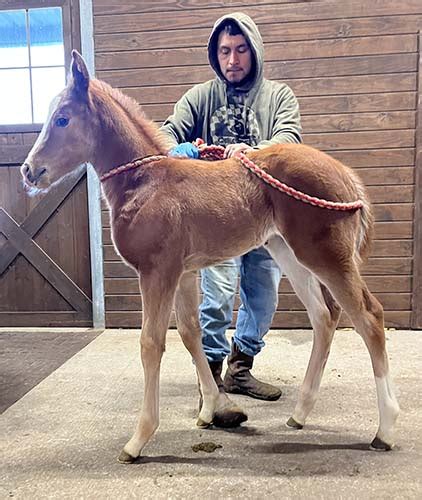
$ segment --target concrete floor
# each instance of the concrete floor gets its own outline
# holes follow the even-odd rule
[[[197,394],[195,373],[189,357],[175,331],[169,332],[166,352],[162,363],[161,392],[161,425],[138,464],[122,465],[115,460],[132,431],[140,406],[143,382],[138,353],[138,332],[125,330],[107,330],[70,359],[4,412],[1,418],[0,498],[103,499],[277,498],[366,499],[385,498],[422,499],[422,382],[422,332],[387,331],[388,347],[396,390],[402,410],[397,425],[397,447],[390,453],[369,452],[368,447],[377,429],[377,409],[375,387],[368,355],[360,338],[353,331],[341,330],[336,335],[317,404],[303,431],[293,431],[284,425],[294,406],[298,388],[303,376],[311,347],[311,331],[272,331],[267,336],[267,346],[257,358],[254,373],[262,379],[279,385],[284,391],[283,399],[271,403],[233,396],[248,412],[250,420],[237,431],[199,430],[195,428]],[[222,446],[212,453],[194,452],[191,447],[207,440]]]

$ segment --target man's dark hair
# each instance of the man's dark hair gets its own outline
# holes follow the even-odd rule
[[[219,34],[224,31],[226,33],[231,36],[242,35],[243,35],[243,33],[236,22],[232,20],[225,20],[220,26],[220,28],[218,34]]]

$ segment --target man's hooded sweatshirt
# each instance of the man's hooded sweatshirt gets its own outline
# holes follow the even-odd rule
[[[216,78],[193,87],[176,103],[173,114],[166,120],[161,129],[173,145],[184,142],[191,142],[198,138],[202,138],[208,144],[227,146],[229,144],[242,142],[254,147],[259,148],[278,143],[301,143],[301,128],[298,102],[291,89],[285,84],[268,80],[263,77],[263,42],[257,27],[250,17],[242,13],[234,13],[222,17],[215,23],[208,42],[208,57],[210,65],[216,74]],[[221,23],[231,19],[237,24],[250,46],[252,58],[251,73],[241,82],[234,84],[229,83],[221,73],[217,57],[218,39]]]

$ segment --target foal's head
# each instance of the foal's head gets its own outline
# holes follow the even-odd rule
[[[21,168],[21,172],[25,183],[28,187],[39,189],[46,189],[53,183],[83,163],[91,160],[93,152],[95,131],[92,114],[89,113],[89,95],[88,90],[90,78],[83,58],[74,50],[72,54],[71,73],[70,81],[67,86],[52,102],[50,106],[49,115],[37,140]]]

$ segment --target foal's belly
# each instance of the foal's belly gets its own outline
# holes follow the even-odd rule
[[[239,233],[233,234],[215,234],[209,239],[205,241],[201,240],[194,242],[184,258],[184,265],[187,270],[195,270],[210,266],[224,261],[229,259],[243,255],[256,248],[262,246],[275,231],[273,227],[258,227],[251,231],[246,231],[239,235]]]

